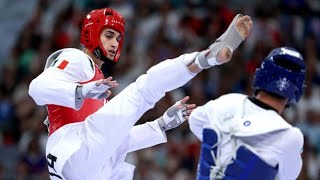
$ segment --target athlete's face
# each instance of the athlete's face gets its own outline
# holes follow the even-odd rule
[[[110,28],[105,28],[100,35],[100,40],[102,45],[104,49],[107,53],[107,57],[112,60],[113,60],[116,54],[117,48],[118,50],[119,43],[121,39],[122,38],[120,33]]]

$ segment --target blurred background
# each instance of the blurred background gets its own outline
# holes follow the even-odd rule
[[[46,59],[52,52],[65,47],[79,47],[79,36],[82,20],[89,11],[96,8],[111,7],[119,11],[125,16],[126,22],[125,43],[119,63],[109,73],[121,84],[112,94],[115,95],[153,65],[169,58],[173,58],[182,54],[204,49],[223,33],[236,13],[248,14],[253,18],[254,26],[249,38],[244,42],[234,54],[231,62],[219,67],[204,71],[184,87],[169,93],[158,103],[154,109],[147,112],[138,123],[154,120],[163,114],[168,107],[185,95],[189,95],[193,104],[202,105],[209,100],[231,92],[237,92],[252,95],[251,82],[255,69],[272,48],[280,46],[291,46],[301,51],[307,64],[307,76],[305,93],[298,104],[287,109],[283,115],[291,124],[299,127],[305,136],[305,147],[302,155],[304,163],[299,180],[320,180],[320,174],[320,55],[320,0],[206,0],[79,0],[0,0],[0,43],[0,179],[39,180],[49,179],[46,165],[45,148],[47,137],[46,127],[42,123],[46,116],[46,108],[36,106],[32,99],[28,96],[28,86],[32,79],[42,72]],[[184,124],[168,132],[168,143],[129,154],[128,160],[136,165],[135,180],[190,180],[195,179],[200,143],[190,131],[186,121]]]

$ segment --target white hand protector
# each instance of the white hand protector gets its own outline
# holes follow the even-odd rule
[[[104,99],[110,96],[111,92],[109,89],[115,87],[117,87],[119,84],[114,80],[112,80],[112,77],[108,77],[108,78],[95,81],[80,85],[77,86],[75,96],[75,109],[79,109],[81,107],[83,103],[85,98],[96,99]]]
[[[118,83],[114,80],[112,80],[112,77],[108,77],[108,78],[95,81],[91,82],[81,85],[78,86],[76,90],[76,98],[79,99],[87,98],[94,99],[103,99],[107,98],[110,94],[111,93],[108,89],[119,86],[118,85]]]
[[[196,59],[196,63],[203,69],[207,69],[215,65],[219,65],[224,63],[230,60],[231,58],[232,52],[238,47],[248,34],[250,30],[252,27],[252,22],[250,18],[251,17],[241,15],[241,14],[236,15],[226,31],[212,44],[209,47],[209,48],[199,53]],[[223,49],[224,48],[228,48],[230,52],[230,58],[226,59],[227,60],[218,61],[218,55],[221,49]],[[237,22],[238,18],[242,18],[238,22],[243,24],[238,26],[242,29],[237,29]]]
[[[196,106],[195,104],[186,104],[186,102],[189,98],[187,95],[186,97],[182,99],[183,100],[177,102],[166,111],[163,116],[157,119],[158,122],[161,129],[164,131],[174,128],[178,126],[188,119],[189,116],[192,111]]]
[[[97,84],[98,81],[95,81],[91,82],[78,86],[77,91],[77,98],[82,98],[99,99],[103,99],[107,98],[107,90],[112,87],[109,86],[109,85],[101,83],[102,84],[98,85]],[[100,79],[99,81],[101,81]]]

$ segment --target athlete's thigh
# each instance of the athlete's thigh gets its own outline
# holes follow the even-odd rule
[[[88,179],[93,180],[101,178],[102,172],[102,168],[104,163],[103,160],[103,155],[92,155],[90,154],[90,150],[84,145],[82,145],[80,149],[71,156],[66,162],[62,170],[63,177],[66,179],[72,179],[78,180],[76,179],[86,180]],[[100,159],[97,157],[101,157]]]
[[[96,112],[91,115],[86,119],[82,125],[78,134],[93,154],[103,154],[107,157],[111,157],[115,155],[116,151],[123,142],[128,135],[131,129],[144,113],[145,112],[152,107],[139,93],[135,85],[133,84],[128,87],[115,97],[113,98],[101,108]]]

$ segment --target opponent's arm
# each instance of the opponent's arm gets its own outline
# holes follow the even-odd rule
[[[287,132],[289,133],[284,136],[283,141],[284,142],[282,146],[285,150],[279,158],[279,163],[278,167],[279,171],[277,176],[279,180],[293,179],[297,179],[301,171],[302,167],[302,159],[301,154],[303,150],[303,146],[304,142],[303,134],[301,132],[298,128],[293,127]]]

